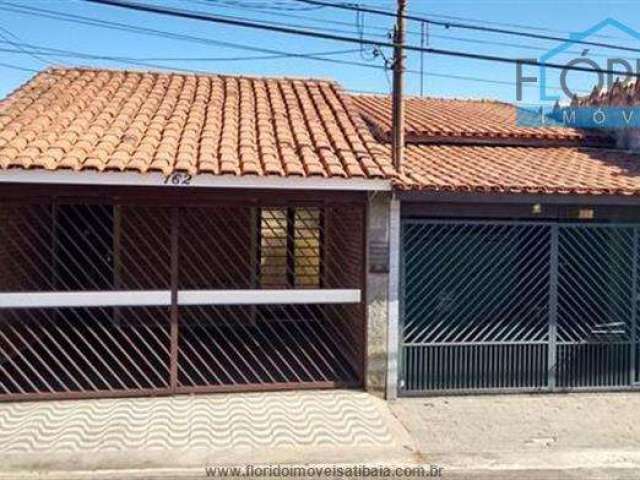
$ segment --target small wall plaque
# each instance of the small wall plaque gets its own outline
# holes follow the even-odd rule
[[[389,246],[387,241],[369,241],[369,273],[389,273]]]

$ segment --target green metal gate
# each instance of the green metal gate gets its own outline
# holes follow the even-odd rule
[[[638,341],[638,271],[640,226],[628,224],[583,224],[477,221],[437,221],[408,219],[402,221],[402,305],[400,345],[400,393],[404,395],[444,392],[501,391],[552,391],[574,389],[614,389],[640,387],[639,369],[640,345]]]

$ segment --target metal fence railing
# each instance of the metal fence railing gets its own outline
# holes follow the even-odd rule
[[[403,224],[403,321],[401,333],[401,391],[405,394],[440,391],[514,390],[558,390],[584,388],[625,388],[637,385],[638,324],[637,320],[639,237],[640,227],[626,224],[575,224],[485,221],[481,222],[405,220]]]
[[[365,203],[256,202],[167,205],[122,201],[115,197],[104,201],[58,198],[3,203],[0,207],[0,399],[153,394],[178,392],[305,387],[355,386],[362,384],[365,317],[363,303]]]

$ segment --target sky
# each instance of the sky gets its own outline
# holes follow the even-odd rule
[[[176,69],[220,73],[325,78],[335,79],[348,91],[386,93],[390,91],[391,73],[383,67],[393,53],[383,48],[375,57],[370,49],[353,44],[256,30],[132,11],[75,0],[0,0],[0,95],[4,97],[48,65],[76,65],[143,70]],[[409,0],[409,13],[417,16],[487,27],[503,28],[564,38],[573,32],[582,32],[608,18],[617,19],[631,29],[640,31],[640,1],[495,0]],[[132,0],[144,3],[237,17],[258,22],[279,22],[299,28],[327,29],[344,36],[383,39],[392,28],[393,19],[366,13],[362,15],[329,7],[315,8],[295,0]],[[516,101],[516,65],[408,52],[406,87],[408,94],[444,97],[498,99],[509,102]],[[538,58],[564,42],[471,31],[451,26],[424,25],[411,20],[408,24],[407,43],[418,46],[422,43],[433,48],[517,58]],[[549,61],[563,64],[575,58],[589,58],[605,69],[607,58],[625,58],[635,66],[639,53],[598,46],[572,45]],[[589,41],[640,49],[640,36],[609,26],[589,37]],[[598,80],[593,73],[569,72],[566,81],[573,90],[584,95]],[[274,58],[270,53],[250,50],[256,48],[279,52],[325,54],[325,58],[362,64],[357,66],[294,57]],[[559,71],[548,70],[547,92],[566,102],[566,94],[554,89],[560,84]],[[520,103],[535,104],[541,102],[539,83],[529,82]],[[391,11],[395,5],[395,0],[349,0],[350,4],[357,3]],[[115,22],[126,25],[129,32],[85,24],[93,21]],[[523,74],[527,76],[540,75],[537,67],[524,67]],[[55,17],[56,13],[83,17],[70,21]],[[166,33],[198,37],[187,42]],[[139,29],[161,31],[160,35],[142,34]],[[119,57],[117,62],[103,57]]]

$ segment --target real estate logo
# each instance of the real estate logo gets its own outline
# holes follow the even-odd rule
[[[614,18],[608,18],[586,30],[571,34],[568,39],[537,58],[522,59],[516,66],[516,100],[521,103],[524,99],[523,92],[525,85],[536,85],[538,89],[537,105],[519,106],[517,110],[517,124],[523,126],[563,126],[575,128],[596,128],[605,129],[636,128],[640,127],[640,108],[622,102],[618,105],[601,105],[591,104],[587,101],[575,101],[582,97],[588,100],[589,94],[582,91],[577,91],[571,86],[570,75],[576,73],[576,69],[588,72],[589,78],[595,79],[592,92],[611,92],[616,86],[625,88],[637,81],[640,74],[640,48],[622,46],[619,36],[612,43],[601,42],[596,38],[604,29],[620,32],[628,39],[637,41],[640,47],[640,33]],[[618,52],[628,52],[636,57],[623,56],[615,54],[599,54],[599,61],[594,60],[591,46],[600,46],[605,48],[609,44],[619,45]],[[551,80],[553,73],[558,71],[557,65],[561,65],[558,76],[559,86],[553,86]],[[560,63],[558,57],[570,53],[580,53]],[[539,63],[536,75],[526,65]],[[584,47],[586,44],[591,48],[583,48],[581,52],[576,52],[575,47]],[[559,91],[564,95],[553,93]]]

